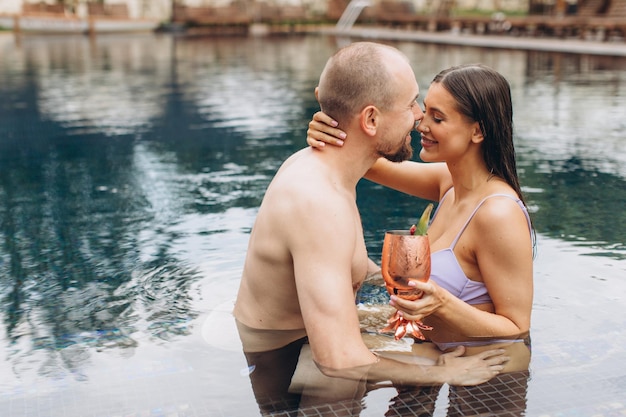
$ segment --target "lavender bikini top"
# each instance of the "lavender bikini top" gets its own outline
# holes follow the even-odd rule
[[[498,196],[507,197],[516,201],[523,211],[526,217],[530,230],[531,226],[530,219],[526,208],[521,200],[513,196],[505,194],[493,194],[480,201],[448,248],[436,251],[431,254],[431,278],[441,287],[447,290],[453,295],[471,305],[487,303],[492,302],[484,283],[471,280],[467,277],[459,264],[454,252],[454,248],[461,235],[481,205],[489,198]],[[451,189],[444,194],[433,216],[433,221],[436,216],[445,198]]]

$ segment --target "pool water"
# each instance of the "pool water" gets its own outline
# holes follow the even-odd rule
[[[78,37],[0,36],[0,347],[0,417],[221,416],[235,417],[260,415],[231,313],[250,230],[267,184],[283,159],[305,145],[307,122],[318,107],[312,94],[325,60],[338,46],[333,38],[322,36],[262,38],[188,38],[165,35]],[[482,62],[502,72],[511,83],[515,110],[516,142],[520,173],[538,235],[530,376],[521,396],[522,409],[505,409],[496,415],[559,416],[614,416],[626,414],[626,318],[622,313],[626,295],[626,118],[626,59],[620,58],[401,43],[392,43],[409,55],[424,96],[431,79],[441,69],[459,63]],[[384,229],[403,228],[421,212],[426,203],[363,181],[357,191],[367,245],[373,259],[379,259]],[[389,387],[368,393],[351,416],[418,415],[418,406]],[[447,386],[433,396],[435,416],[452,415]],[[360,295],[361,303],[384,302],[386,296],[373,289]]]

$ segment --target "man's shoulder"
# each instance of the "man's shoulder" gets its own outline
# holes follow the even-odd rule
[[[307,163],[312,160],[313,150],[309,148],[304,148],[294,153],[285,160],[281,165],[279,169],[276,174],[276,176],[280,176],[284,171],[291,170],[298,170],[302,165]]]
[[[331,181],[333,176],[329,169],[321,163],[312,153],[310,149],[304,149],[290,156],[282,165],[276,174],[269,187],[266,193],[288,193],[293,197],[297,196],[306,199],[321,190],[326,190],[333,185]]]
[[[323,164],[310,153],[300,151],[285,161],[272,181],[266,192],[263,204],[273,206],[272,216],[293,216],[299,213],[310,213],[319,210],[334,210],[333,207],[343,205],[350,200],[345,197],[345,193],[338,188],[335,180],[336,176]]]

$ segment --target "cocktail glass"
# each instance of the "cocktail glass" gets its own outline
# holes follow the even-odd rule
[[[382,252],[381,270],[388,293],[409,300],[416,300],[422,296],[422,292],[408,285],[410,281],[429,281],[431,265],[429,240],[427,235],[412,235],[409,231],[399,230],[390,230],[385,233]],[[421,321],[404,319],[397,311],[388,319],[388,325],[381,332],[393,332],[396,341],[408,334],[422,340],[426,340],[421,330],[432,330],[432,327],[424,325]]]

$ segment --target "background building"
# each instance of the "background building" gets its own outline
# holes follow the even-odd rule
[[[233,5],[251,5],[265,4],[271,7],[298,7],[319,14],[325,14],[332,0],[265,0],[261,1],[255,0],[35,0],[0,0],[0,14],[17,14],[21,12],[24,4],[37,4],[41,3],[63,5],[68,13],[73,13],[82,17],[87,16],[87,3],[97,3],[109,5],[120,4],[126,4],[131,18],[147,18],[163,20],[169,20],[171,16],[174,5],[185,7],[223,7]],[[511,11],[528,10],[530,1],[537,3],[553,3],[566,0],[406,0],[397,2],[411,5],[416,12],[426,12],[437,9],[443,3],[449,3],[454,7],[461,9],[473,9],[490,11]],[[379,3],[383,0],[371,0],[372,4]]]

